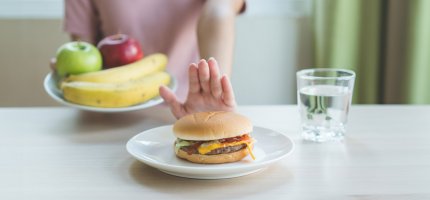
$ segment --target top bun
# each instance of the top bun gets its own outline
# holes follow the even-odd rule
[[[245,134],[252,132],[253,128],[252,124],[249,119],[242,115],[233,112],[219,111],[214,112],[204,112],[196,113],[185,116],[181,118],[175,123],[173,127],[173,131],[176,137],[181,139],[188,140],[206,141],[211,140],[215,140],[239,136]]]

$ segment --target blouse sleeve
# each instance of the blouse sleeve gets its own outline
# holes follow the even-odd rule
[[[64,29],[67,33],[79,36],[83,40],[91,40],[87,42],[95,43],[97,41],[99,33],[99,26],[98,13],[96,8],[91,0],[65,0],[65,8],[64,25]]]

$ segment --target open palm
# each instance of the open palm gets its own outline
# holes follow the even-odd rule
[[[219,70],[219,66],[214,58],[211,58],[207,61],[203,59],[197,65],[193,63],[189,67],[189,92],[187,98],[184,103],[179,102],[175,94],[168,88],[164,86],[160,87],[160,95],[170,107],[173,114],[176,118],[181,118],[181,117],[191,113],[205,111],[232,111],[235,109],[236,105],[234,94],[230,81],[226,75],[221,76]]]

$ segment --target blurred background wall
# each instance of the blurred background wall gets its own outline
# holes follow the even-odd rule
[[[18,1],[6,0],[0,0],[0,102],[0,106],[47,106],[58,105],[46,95],[43,89],[43,78],[49,71],[49,58],[53,56],[57,47],[69,39],[62,31],[61,17],[63,12],[62,9],[62,1],[35,0],[31,1],[17,0]]]
[[[49,67],[49,59],[55,55],[55,51],[60,45],[69,40],[67,35],[62,30],[63,1],[54,0],[0,0],[0,101],[0,106],[60,106],[46,94],[43,88],[43,78],[50,72]]]
[[[309,65],[311,57],[305,53],[309,50],[310,40],[309,24],[311,5],[309,0],[247,0],[247,9],[246,13],[237,18],[235,57],[232,79],[238,103],[242,105],[257,104],[289,104],[295,102],[295,72],[298,66]],[[12,107],[17,106],[60,106],[56,102],[49,98],[45,92],[42,85],[44,77],[50,72],[48,63],[50,58],[54,56],[57,48],[65,42],[69,41],[69,36],[62,31],[63,0],[0,0],[0,106]]]
[[[246,0],[249,6],[246,13],[237,19],[235,59],[232,80],[237,96],[238,102],[242,104],[291,104],[296,102],[295,73],[299,67],[306,66],[310,66],[312,62],[310,21],[311,11],[311,1],[303,0],[271,0],[267,1],[255,0]]]

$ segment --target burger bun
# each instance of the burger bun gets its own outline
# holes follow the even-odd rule
[[[238,136],[252,132],[253,128],[251,121],[246,117],[235,112],[219,111],[215,112],[201,112],[188,115],[183,117],[176,122],[173,127],[173,131],[176,137],[184,140],[203,141],[216,140],[226,138],[234,137]]]

